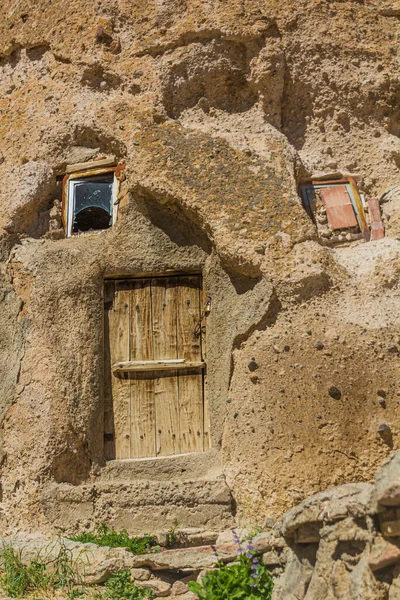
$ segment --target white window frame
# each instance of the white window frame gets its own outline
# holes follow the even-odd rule
[[[75,204],[73,187],[78,183],[82,183],[86,179],[94,178],[100,175],[109,174],[113,173],[112,196],[112,221],[110,227],[114,225],[117,219],[118,204],[119,181],[114,169],[98,169],[95,171],[91,171],[86,173],[82,172],[71,174],[68,178],[65,191],[66,197],[66,205],[67,209],[66,214],[66,238],[91,234],[92,232],[73,233],[72,230],[73,223],[74,205]],[[109,229],[97,230],[96,233]]]

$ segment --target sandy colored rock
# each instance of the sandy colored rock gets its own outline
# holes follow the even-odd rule
[[[218,561],[225,562],[233,560],[237,555],[235,544],[230,545],[212,546],[201,546],[193,548],[186,548],[167,550],[161,552],[136,556],[133,559],[133,565],[136,567],[148,566],[155,571],[170,569],[180,570],[185,569],[189,569],[194,571],[215,566]]]
[[[150,572],[148,569],[132,568],[131,570],[130,568],[131,577],[136,581],[145,581],[149,579],[150,577]]]
[[[141,581],[137,583],[138,588],[146,589],[150,590],[156,597],[164,597],[170,595],[171,587],[169,583],[156,579],[150,579],[146,581]]]
[[[324,491],[324,498],[330,498],[335,519],[308,522],[310,507],[315,505],[316,495],[294,507],[266,532],[253,537],[251,550],[269,569],[274,582],[273,600],[285,600],[289,598],[304,600],[320,600],[322,596],[330,600],[388,600],[397,597],[400,563],[399,539],[392,538],[390,542],[378,531],[376,517],[366,497],[370,495],[371,489],[366,490],[364,486],[340,486]],[[116,572],[128,569],[139,587],[152,590],[156,596],[188,599],[192,597],[188,589],[188,582],[196,580],[200,583],[207,573],[218,569],[219,558],[229,566],[238,562],[236,544],[177,548],[136,556],[122,548],[98,547],[92,544],[82,544],[66,539],[52,540],[43,536],[21,533],[7,539],[1,538],[1,547],[12,544],[16,552],[21,552],[22,561],[27,564],[39,555],[46,555],[52,566],[61,549],[66,550],[73,562],[84,566],[81,574],[87,582],[96,582],[98,586]],[[305,543],[300,540],[297,528],[295,536],[281,537],[282,523],[296,514],[305,534],[310,534],[310,526],[318,524],[318,539]],[[363,498],[363,511],[351,509],[350,498],[357,494]],[[220,534],[221,541],[233,533],[231,529]],[[242,550],[249,550],[249,541],[242,541]],[[371,487],[379,486],[379,476]],[[337,502],[343,506],[338,511]],[[304,517],[303,522],[300,515],[303,511]],[[183,538],[183,546],[188,542]]]
[[[187,593],[189,590],[188,585],[182,581],[176,581],[172,586],[171,591],[173,596],[180,596]]]
[[[39,162],[31,161],[17,168],[7,182],[7,195],[12,198],[12,202],[7,202],[6,198],[0,200],[1,203],[8,207],[3,215],[0,223],[5,229],[11,233],[34,233],[38,226],[38,212],[43,209],[51,194],[55,192],[55,177],[52,169],[50,165],[43,162]]]
[[[377,472],[375,482],[374,491],[371,500],[371,509],[376,512],[384,510],[384,507],[393,507],[400,506],[400,458],[399,453],[393,453],[384,463]]]
[[[378,571],[394,564],[400,560],[400,548],[398,544],[381,539],[378,538],[374,544],[371,555],[368,560],[368,564],[372,571]]]
[[[286,544],[285,540],[279,534],[275,529],[271,531],[259,534],[252,539],[252,545],[255,551],[262,553],[269,550],[277,548],[278,549],[283,549]]]
[[[295,553],[291,553],[284,573],[279,579],[274,587],[273,596],[272,595],[273,600],[282,600],[288,597],[299,598],[304,599],[309,585],[313,570],[311,565],[307,557],[298,557]]]
[[[176,533],[177,538],[177,542],[180,547],[185,546],[200,546],[207,545],[218,544],[219,533],[211,531],[205,531],[201,529],[197,528],[186,528],[184,529],[179,529]]]
[[[316,523],[332,522],[344,519],[349,515],[359,517],[366,514],[369,504],[372,486],[368,484],[348,484],[319,493],[314,496],[307,499],[301,504],[295,507],[284,516],[282,520],[282,531],[284,536],[289,536],[297,529],[308,525],[312,526]]]
[[[101,522],[136,533],[168,530],[177,518],[182,526],[218,532],[244,523],[249,530],[267,517],[275,519],[320,491],[345,484],[369,484],[377,466],[399,446],[398,405],[400,310],[398,301],[400,265],[399,132],[397,36],[398,3],[323,2],[312,0],[206,2],[177,0],[169,3],[112,1],[101,5],[85,0],[57,3],[45,0],[4,1],[0,29],[0,311],[1,531],[69,532],[92,529]],[[104,278],[153,276],[167,273],[201,273],[205,290],[213,299],[207,322],[207,394],[210,406],[210,449],[201,456],[149,457],[145,460],[105,460],[105,429]],[[297,185],[312,175],[336,177],[338,173],[359,175],[364,196],[379,198],[387,238],[374,242],[350,241],[347,233],[335,249],[326,247],[302,206]],[[66,238],[61,221],[62,179],[68,165],[112,157],[125,166],[118,201],[118,217],[112,228]],[[351,515],[345,500],[326,509],[304,505],[304,518],[292,514],[288,533],[300,529],[302,541],[319,539],[307,525]],[[396,478],[391,476],[373,500],[376,508],[397,502]],[[386,388],[385,408],[377,400],[376,390]],[[388,425],[391,436],[376,436],[381,423]],[[252,373],[247,366],[254,361],[259,366]]]

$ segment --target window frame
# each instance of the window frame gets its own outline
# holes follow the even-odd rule
[[[314,187],[331,187],[337,185],[346,185],[359,227],[362,234],[367,242],[370,238],[370,234],[369,227],[366,220],[364,212],[364,203],[357,186],[357,182],[360,178],[357,176],[347,176],[336,179],[305,179],[300,182],[298,188],[298,192],[302,202],[303,207],[313,222],[313,218],[311,214],[308,198],[307,189]]]
[[[308,214],[313,220],[313,216],[311,212],[310,205],[309,191],[324,188],[331,188],[337,186],[345,186],[351,202],[352,208],[353,208],[360,232],[362,225],[360,221],[357,204],[355,198],[354,191],[349,181],[345,182],[337,183],[334,184],[330,183],[321,182],[310,184],[302,184],[301,189],[303,203]]]
[[[113,174],[112,195],[112,221],[109,228],[100,230],[96,230],[96,233],[109,230],[115,223],[117,219],[119,199],[118,200],[122,171],[126,165],[122,164],[112,167],[104,167],[102,168],[82,170],[68,174],[64,177],[63,184],[62,211],[63,224],[66,236],[68,238],[86,235],[93,233],[93,231],[88,232],[74,233],[72,231],[74,208],[74,203],[73,186],[85,179],[89,179],[100,175]]]

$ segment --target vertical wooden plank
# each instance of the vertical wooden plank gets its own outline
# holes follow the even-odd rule
[[[151,310],[152,312],[151,302],[151,283],[150,279],[139,279],[131,281],[131,303],[130,326],[130,345],[129,360],[134,361],[149,360],[153,359],[152,321]]]
[[[360,225],[360,228],[367,242],[370,238],[370,233],[368,225],[366,219],[364,209],[358,188],[355,181],[353,177],[349,177],[349,182],[350,188],[352,192]]]
[[[207,391],[207,372],[205,369],[202,373],[203,393],[203,427],[204,445],[203,450],[206,451],[211,447],[211,442],[210,427],[211,419],[209,407],[209,401]],[[203,313],[207,299],[207,293],[203,286],[202,278],[200,278],[200,311],[203,317],[200,329],[201,357],[203,361],[207,364],[207,347],[206,343],[207,327],[207,315]]]
[[[113,410],[112,387],[112,377],[110,347],[110,329],[113,325],[113,310],[115,287],[114,281],[105,281],[104,284],[104,456],[106,460],[110,460],[115,459],[115,442],[114,421]]]
[[[152,292],[152,317],[154,352],[154,359],[172,359],[177,358],[177,293],[176,278],[160,278],[152,280],[151,288]],[[169,371],[154,373],[156,424],[156,455],[163,456],[180,453],[179,408],[177,371]]]
[[[111,363],[129,360],[130,314],[130,281],[118,281],[115,285],[115,291],[114,304],[110,334]],[[113,374],[112,379],[112,388],[114,417],[115,439],[115,453],[117,459],[121,459],[130,458],[130,380],[126,373]]]
[[[199,452],[204,450],[203,431],[204,424],[203,417],[203,378],[201,370],[190,370],[178,373],[181,445],[181,452]],[[186,276],[179,278],[179,284],[177,298],[177,335],[178,357],[194,362],[201,362],[201,339],[197,336],[195,331],[201,315],[200,300],[200,276]]]
[[[154,378],[147,373],[130,374],[131,388],[131,446],[130,450],[132,459],[155,456],[155,420],[154,397]],[[152,360],[154,355],[153,346],[151,284],[149,278],[131,281],[130,318],[130,360],[134,361],[145,360]]]
[[[150,372],[134,373],[130,374],[131,380],[131,458],[139,458],[154,457],[156,452],[155,429],[155,406],[154,383],[154,375]]]

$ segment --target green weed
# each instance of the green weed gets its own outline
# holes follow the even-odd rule
[[[85,589],[79,588],[74,588],[70,590],[69,590],[67,594],[67,599],[70,600],[75,600],[79,598],[81,598],[86,595],[86,593]]]
[[[264,529],[260,526],[257,525],[250,528],[249,531],[242,539],[243,543],[245,541],[251,540],[257,535],[263,533]]]
[[[172,547],[176,543],[177,539],[176,531],[179,526],[180,522],[176,519],[175,519],[172,526],[171,527],[167,532],[167,547]]]
[[[0,554],[0,582],[2,587],[9,596],[13,598],[23,597],[31,593],[45,593],[50,590],[63,589],[68,593],[72,592],[74,585],[80,581],[78,570],[79,559],[74,559],[71,552],[62,542],[58,553],[53,559],[49,559],[51,545],[42,553],[38,552],[37,556],[27,565],[22,560],[22,550],[17,550],[11,545],[7,546]]]
[[[191,591],[197,595],[199,600],[270,600],[273,588],[273,581],[266,566],[259,563],[258,559],[249,551],[245,554],[240,554],[236,563],[231,565],[219,564],[217,570],[208,572],[202,579],[201,583],[195,582],[189,582],[189,587]]]
[[[105,600],[140,600],[153,597],[153,593],[149,590],[143,590],[138,588],[132,580],[129,570],[125,570],[114,574],[105,584],[105,590],[102,594],[101,598]]]
[[[145,535],[141,537],[130,537],[126,531],[126,530],[117,531],[103,524],[97,527],[94,533],[86,532],[69,537],[71,540],[83,543],[92,543],[101,546],[105,546],[114,548],[119,547],[124,547],[136,555],[152,552],[159,550],[160,548],[157,544],[157,540],[156,536]]]
[[[47,589],[48,583],[46,573],[46,565],[42,562],[38,560],[34,560],[28,565],[23,564],[21,558],[21,554],[10,545],[2,553],[0,563],[2,572],[1,581],[2,586],[8,595],[14,598],[23,596],[32,591]]]

